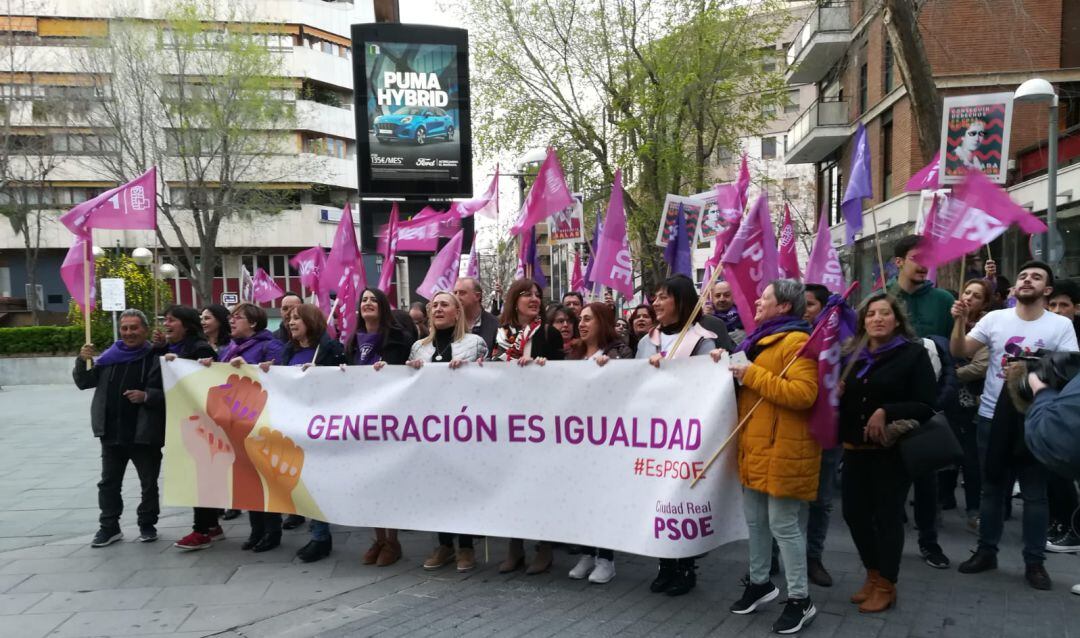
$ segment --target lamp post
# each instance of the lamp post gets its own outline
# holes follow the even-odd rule
[[[1056,201],[1058,158],[1058,97],[1052,85],[1047,80],[1040,78],[1033,78],[1022,83],[1014,93],[1014,101],[1019,102],[1048,102],[1049,125],[1048,146],[1048,175],[1047,231],[1044,248],[1046,260],[1055,272],[1059,270],[1059,264],[1052,246],[1057,234],[1057,218]]]

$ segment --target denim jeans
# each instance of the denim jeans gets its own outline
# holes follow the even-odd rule
[[[312,519],[311,518],[309,525],[311,540],[316,541],[327,541],[331,539],[330,528],[329,523]]]
[[[837,470],[843,454],[842,445],[831,449],[822,450],[819,478],[818,498],[809,504],[809,514],[807,528],[807,558],[821,560],[829,524],[829,520],[833,507],[833,500],[836,486]]]
[[[749,531],[750,577],[752,584],[763,584],[770,579],[771,553],[772,542],[774,538],[779,546],[784,566],[789,598],[803,599],[808,597],[808,582],[806,562],[806,541],[799,522],[808,503],[795,499],[774,497],[762,492],[743,487],[744,511]]]
[[[1047,495],[1047,482],[1048,472],[1044,466],[1036,461],[1026,465],[1014,468],[1019,482],[1024,503],[1022,521],[1023,557],[1026,564],[1040,564],[1044,562],[1049,518]],[[976,419],[977,439],[981,463],[984,471],[980,513],[979,548],[997,553],[1003,530],[1005,502],[1012,497],[1012,483],[1003,484],[991,482],[985,475],[985,465],[990,435],[991,419],[980,416]]]

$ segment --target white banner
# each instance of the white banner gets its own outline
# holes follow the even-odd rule
[[[457,370],[430,363],[418,371],[403,366],[308,369],[273,367],[267,375],[250,365],[238,370],[220,363],[207,368],[186,360],[163,363],[168,419],[165,465],[165,499],[169,505],[236,506],[254,509],[261,498],[267,511],[291,511],[338,524],[449,532],[567,542],[650,556],[674,558],[696,555],[746,536],[734,443],[692,490],[691,480],[736,424],[735,392],[728,364],[703,357],[663,363],[659,371],[638,360],[612,361],[602,368],[590,362],[550,362],[544,367],[500,363],[468,364]]]

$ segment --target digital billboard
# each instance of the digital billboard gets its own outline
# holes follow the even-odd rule
[[[355,106],[360,194],[364,197],[416,195],[427,196],[472,197],[470,104],[469,100],[467,31],[461,29],[416,25],[380,23],[353,25]]]

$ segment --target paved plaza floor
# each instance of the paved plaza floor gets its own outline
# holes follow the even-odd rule
[[[605,586],[570,580],[565,576],[577,558],[557,550],[554,570],[540,576],[499,575],[495,567],[505,548],[505,540],[477,541],[478,570],[461,576],[451,568],[429,573],[419,567],[436,542],[431,532],[403,532],[404,559],[389,568],[366,567],[358,560],[372,536],[368,529],[334,528],[334,553],[323,561],[304,565],[292,556],[307,540],[306,530],[287,531],[281,548],[259,555],[239,550],[247,534],[246,517],[225,524],[227,540],[201,552],[183,553],[171,544],[190,530],[190,508],[164,508],[157,543],[135,543],[134,510],[138,500],[138,481],[131,467],[125,480],[124,542],[99,550],[88,547],[97,526],[96,484],[99,473],[99,448],[87,423],[91,394],[68,386],[9,386],[0,394],[0,636],[16,638],[95,636],[220,636],[258,638],[273,636],[598,636],[629,635],[764,636],[782,608],[776,603],[751,616],[733,616],[726,609],[740,594],[746,559],[745,542],[725,546],[700,561],[698,587],[687,596],[672,598],[647,591],[657,565],[651,558],[616,556],[617,577]],[[1031,590],[1023,580],[1018,521],[1008,522],[998,571],[979,575],[959,575],[954,566],[967,557],[975,539],[956,512],[945,512],[942,544],[954,565],[946,572],[930,568],[918,558],[914,530],[909,530],[896,610],[872,616],[861,615],[846,599],[861,584],[862,572],[837,504],[824,560],[837,582],[832,588],[810,588],[820,614],[803,635],[815,637],[979,636],[990,637],[1080,636],[1080,597],[1068,592],[1080,579],[1080,556],[1051,554],[1046,563],[1055,585],[1049,593]]]

